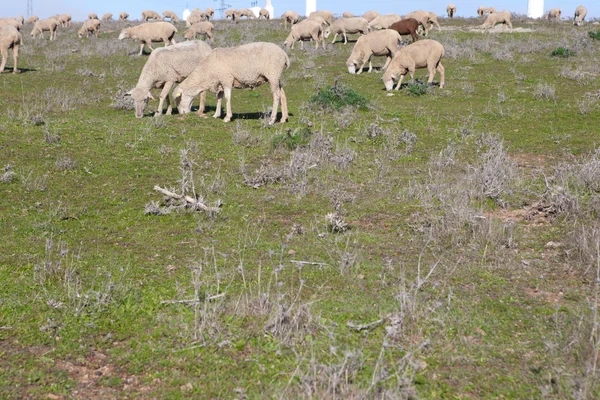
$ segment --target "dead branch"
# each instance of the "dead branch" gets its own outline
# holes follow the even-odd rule
[[[217,207],[210,207],[189,196],[185,195],[181,195],[160,187],[157,185],[154,186],[154,190],[159,192],[171,198],[178,200],[184,200],[191,207],[195,209],[200,210],[207,212],[218,213],[221,209]]]
[[[347,321],[347,326],[351,329],[358,332],[365,330],[371,330],[377,327],[383,323],[386,319],[387,318],[382,318],[378,320],[368,324],[361,324],[359,325],[355,324],[351,321]]]
[[[200,299],[180,300],[167,300],[161,301],[161,304],[196,304],[202,301],[210,301],[215,300],[222,297],[226,295],[226,293],[221,293],[216,295],[205,298]]]

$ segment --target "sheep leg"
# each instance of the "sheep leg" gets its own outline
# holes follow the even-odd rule
[[[405,75],[400,75],[398,82],[395,88],[395,90],[399,90],[401,86],[402,81]]]
[[[269,123],[269,125],[271,125],[275,123],[277,115],[279,103],[280,103],[280,90],[281,90],[278,83],[274,85],[272,83],[271,85],[271,89],[273,96],[273,104],[271,116]]]
[[[141,56],[143,53],[144,46],[144,42],[143,41],[140,47],[140,51],[138,55]]]
[[[382,69],[383,70],[385,71],[388,66],[392,60],[392,58],[389,54],[386,58],[386,62]]]
[[[231,93],[232,89],[231,87],[227,87],[225,88],[224,89],[224,96],[225,96],[227,112],[225,117],[224,122],[230,122],[232,116],[231,105]]]
[[[334,37],[331,43],[333,44],[333,42],[334,44],[337,37],[338,33],[335,33]]]
[[[508,24],[510,28],[510,32],[512,33],[513,29],[512,24],[509,20],[508,23]]]
[[[344,44],[347,44],[348,40],[347,42],[347,35],[345,31],[343,32],[344,40]]]
[[[7,62],[8,53],[8,49],[3,47],[3,48],[0,49],[0,53],[2,57],[2,61],[0,65],[0,72],[1,74],[4,70],[5,66]]]
[[[429,85],[431,85],[434,79],[435,75],[435,70],[436,70],[434,66],[430,64],[428,64],[427,68],[429,73],[428,82]]]
[[[443,88],[445,83],[445,69],[441,63],[442,62],[438,63],[437,69],[440,74],[440,88]]]
[[[217,103],[215,112],[213,116],[213,118],[219,118],[221,115],[223,92],[222,90],[217,93]]]
[[[174,82],[170,81],[166,82],[160,94],[159,102],[157,112],[158,115],[162,114],[163,110],[163,103],[166,98],[167,101],[167,115],[170,115],[172,112],[172,108],[170,104],[169,95],[169,93],[174,83]]]
[[[206,92],[204,91],[202,91],[200,95],[200,103],[199,108],[197,112],[197,115],[201,116],[205,116],[204,112],[205,108],[206,96]]]
[[[318,33],[315,37],[313,34],[312,38],[315,42],[316,45],[315,49],[318,49],[319,45],[319,41],[320,39]]]
[[[14,74],[18,73],[18,69],[17,67],[18,63],[19,45],[14,45],[13,50],[13,72]],[[3,59],[4,61],[4,56]]]
[[[281,121],[279,122],[283,123],[287,121],[288,117],[287,99],[283,88],[280,88],[280,98],[282,114]]]

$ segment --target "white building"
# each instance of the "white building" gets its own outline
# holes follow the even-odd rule
[[[306,0],[306,11],[305,16],[307,16],[307,18],[310,14],[311,13],[317,10],[317,4],[316,0]]]
[[[528,3],[527,16],[531,18],[539,18],[543,17],[544,13],[544,0],[528,0]]]

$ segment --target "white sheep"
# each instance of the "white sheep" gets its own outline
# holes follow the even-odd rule
[[[92,12],[93,13],[89,13],[88,15],[88,19],[99,19],[97,14]]]
[[[91,32],[98,38],[99,31],[101,23],[99,20],[95,19],[89,19],[85,21],[84,22],[81,28],[79,29],[78,34],[79,38],[83,38],[84,33],[86,38],[88,37],[90,32]]]
[[[255,19],[256,17],[256,16],[252,10],[245,8],[243,8],[239,10],[239,14],[238,14],[241,19],[241,17],[245,17],[248,19]]]
[[[397,52],[383,75],[383,80],[386,90],[391,91],[395,80],[399,81],[395,89],[398,90],[405,75],[409,72],[412,82],[414,75],[416,69],[427,68],[429,72],[429,76],[428,83],[431,84],[435,76],[436,69],[440,74],[440,88],[444,88],[445,78],[445,70],[440,61],[445,52],[443,46],[437,41],[428,39],[424,39],[403,47]]]
[[[414,11],[405,15],[402,19],[412,18],[416,19],[421,24],[425,31],[424,35],[427,36],[431,27],[435,24],[438,28],[438,30],[441,30],[437,17],[435,13],[422,10],[417,10],[419,11]]]
[[[293,25],[289,34],[284,43],[284,46],[293,49],[296,41],[301,41],[301,49],[303,49],[303,44],[305,40],[315,40],[315,49],[318,49],[320,40],[324,49],[325,47],[325,40],[323,34],[323,28],[320,22],[310,19],[305,19],[297,24]]]
[[[113,17],[113,14],[111,13],[105,13],[102,17],[102,21],[112,21]]]
[[[477,14],[482,18],[487,14],[495,13],[496,11],[497,10],[493,7],[488,7],[480,6],[479,8],[478,6]]]
[[[225,11],[225,15],[226,19],[229,18],[233,19],[232,20],[232,22],[237,22],[240,18],[239,12],[237,9],[233,8],[232,8]]]
[[[193,25],[206,20],[206,16],[201,10],[195,9],[188,17],[186,20],[186,26],[189,27]]]
[[[284,28],[287,29],[287,25],[288,21],[292,26],[300,21],[300,15],[294,11],[290,10],[287,10],[281,17],[284,21]]]
[[[449,4],[446,9],[447,15],[448,17],[452,19],[456,13],[456,6],[453,4]]]
[[[33,24],[39,20],[39,17],[37,16],[31,16],[23,23],[28,24]]]
[[[156,12],[152,10],[143,10],[142,13],[142,21],[145,22],[146,22],[151,19],[155,21],[162,21],[162,17]]]
[[[287,99],[281,84],[281,74],[291,64],[285,51],[275,44],[264,42],[256,42],[232,48],[221,48],[213,50],[207,57],[200,62],[194,72],[175,89],[173,94],[176,99],[180,112],[189,112],[192,100],[199,94],[208,90],[217,93],[217,105],[214,117],[218,118],[221,114],[221,101],[224,94],[227,109],[224,121],[229,122],[232,116],[231,105],[231,94],[232,88],[254,88],[268,81],[274,98],[271,112],[270,125],[275,122],[279,105],[281,102],[281,123],[285,122],[288,117]]]
[[[261,8],[259,12],[259,19],[263,18],[267,20],[271,19],[270,18],[270,13],[267,9]]]
[[[562,13],[560,8],[552,8],[545,17],[546,19],[553,20],[559,20],[561,16],[561,12]]]
[[[579,5],[576,9],[574,15],[573,25],[580,26],[583,21],[585,18],[587,14],[587,10],[583,5]]]
[[[44,20],[40,20],[35,23],[31,33],[32,38],[35,38],[39,33],[43,39],[44,38],[43,33],[45,31],[50,31],[50,40],[56,39],[57,30],[58,22],[53,18],[49,18]]]
[[[214,26],[211,22],[207,21],[202,21],[192,25],[185,33],[184,38],[187,40],[195,39],[197,35],[203,35],[208,37],[212,41],[214,38]]]
[[[129,16],[130,15],[126,12],[120,12],[119,16],[119,20],[122,21],[127,20]]]
[[[351,18],[356,16],[353,13],[349,12],[343,12],[342,17],[343,18]]]
[[[511,20],[511,13],[507,11],[503,11],[499,12],[490,13],[482,26],[483,30],[494,28],[496,24],[501,23],[503,24],[502,32],[504,32],[507,25],[510,27],[510,33],[513,30]]]
[[[377,30],[386,29],[390,27],[394,23],[403,19],[397,14],[388,14],[384,15],[379,15],[375,18],[369,22],[369,29],[371,32]]]
[[[21,29],[23,24],[13,17],[11,18],[0,18],[0,25],[8,25],[12,26],[18,30],[19,32]]]
[[[373,20],[378,16],[379,16],[379,13],[377,11],[373,10],[369,11],[368,11],[363,14],[363,18],[368,19],[366,20],[370,22]]]
[[[204,13],[206,17],[207,20],[211,20],[214,19],[214,15],[215,11],[212,7],[208,7],[205,11]]]
[[[175,12],[168,10],[166,10],[162,12],[163,18],[165,21],[168,17],[171,21],[175,22],[179,22],[180,21],[178,17]]]
[[[388,29],[372,32],[360,37],[357,41],[350,56],[347,60],[346,64],[349,74],[362,73],[363,68],[368,61],[369,67],[368,73],[372,71],[371,56],[386,56],[386,62],[383,68],[385,70],[398,50],[398,45],[401,40],[401,36],[397,31]]]
[[[69,14],[62,14],[55,17],[53,17],[57,20],[61,27],[70,27],[72,19],[71,15]]]
[[[152,50],[151,42],[164,42],[166,47],[170,44],[176,44],[174,37],[175,33],[178,33],[177,28],[168,22],[160,21],[162,22],[153,22],[140,24],[140,25],[128,28],[122,30],[119,36],[119,41],[128,38],[137,39],[141,41],[140,51],[139,55],[143,54],[144,43]]]
[[[332,43],[335,43],[337,36],[341,33],[344,39],[344,44],[348,43],[347,42],[347,33],[353,34],[358,33],[362,35],[369,33],[369,25],[368,21],[364,18],[360,17],[352,17],[350,18],[341,18],[334,21],[332,25],[326,28],[324,32],[324,37],[328,38],[331,33],[335,33]]]
[[[22,36],[18,29],[13,26],[9,25],[0,25],[0,54],[2,57],[2,61],[0,65],[0,73],[2,73],[7,63],[8,55],[8,50],[12,48],[13,54],[13,73],[18,73],[18,58],[19,48],[22,42]]]
[[[310,19],[317,16],[322,18],[326,21],[328,25],[332,24],[334,19],[333,14],[331,11],[325,10],[319,10],[310,13],[308,18]]]
[[[169,93],[173,85],[181,82],[191,74],[202,60],[212,51],[209,45],[201,41],[189,41],[158,49],[151,54],[143,68],[135,88],[127,93],[134,100],[135,116],[141,119],[149,99],[155,100],[150,92],[152,88],[162,88],[157,113],[162,114],[165,98],[167,103],[167,114],[171,114],[172,110]],[[205,101],[205,94],[201,98],[199,114],[203,114]]]

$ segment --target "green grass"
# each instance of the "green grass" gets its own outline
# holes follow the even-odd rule
[[[353,44],[289,51],[291,64],[282,77],[290,113],[289,123],[266,126],[263,118],[273,103],[268,85],[232,93],[233,122],[189,115],[151,116],[159,102],[151,100],[143,119],[137,119],[121,95],[133,87],[148,56],[137,57],[138,42],[116,40],[123,23],[104,23],[100,39],[77,40],[77,26],[58,32],[58,41],[26,39],[19,58],[21,73],[0,75],[0,377],[0,397],[171,398],[357,398],[361,397],[478,398],[598,398],[598,372],[591,370],[600,338],[594,328],[598,237],[598,155],[598,43],[570,24],[515,21],[514,26],[534,29],[530,33],[483,34],[465,29],[482,23],[478,20],[457,18],[440,23],[454,30],[432,31],[429,36],[445,45],[446,87],[420,93],[428,71],[419,68],[415,83],[388,94],[378,72],[349,75],[344,66]],[[277,21],[243,21],[236,25],[218,21],[214,48],[255,41],[283,42],[287,34]],[[152,189],[157,185],[221,207],[216,215],[189,210]],[[335,232],[327,215],[337,212],[349,229]],[[559,46],[575,53],[576,57],[551,56]],[[553,88],[551,102],[535,93],[543,87]],[[160,208],[160,216],[144,213],[151,203]],[[207,95],[208,112],[217,102]],[[375,56],[375,68],[385,61]]]

